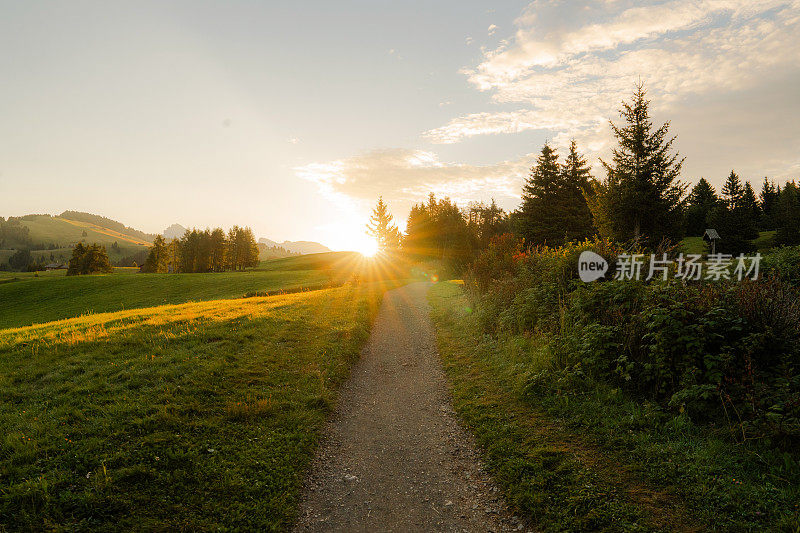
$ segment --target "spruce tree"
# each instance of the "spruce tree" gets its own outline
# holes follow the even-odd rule
[[[760,194],[761,212],[760,229],[766,231],[777,229],[777,218],[778,204],[780,196],[780,187],[776,185],[771,181],[765,177],[762,185],[762,189]]]
[[[387,251],[399,249],[401,237],[399,230],[393,222],[393,216],[389,213],[387,204],[383,200],[381,195],[367,225],[367,234],[374,238],[380,251]]]
[[[708,218],[712,211],[719,202],[719,198],[711,185],[705,178],[701,178],[689,195],[686,214],[686,234],[692,236],[701,236],[708,227]]]
[[[593,180],[587,160],[579,154],[575,140],[571,140],[569,152],[561,169],[562,182],[561,201],[559,206],[562,210],[563,229],[565,241],[579,241],[590,237],[595,233],[592,214],[587,202],[587,197],[592,189],[591,184]]]
[[[709,217],[710,226],[717,230],[720,236],[720,241],[717,246],[717,251],[734,254],[752,252],[754,247],[751,241],[758,236],[758,205],[752,188],[747,182],[744,186],[736,173],[732,170],[722,187],[722,200]]]
[[[154,240],[147,258],[142,268],[143,272],[153,273],[166,272],[167,252],[167,245],[163,236],[157,235]]]
[[[522,204],[520,210],[520,217],[522,236],[528,244],[542,245],[547,244],[555,246],[564,243],[564,231],[559,207],[561,192],[561,169],[556,151],[546,142],[523,187]]]
[[[751,239],[756,239],[759,235],[758,227],[761,216],[761,209],[753,189],[749,181],[746,181],[744,185],[741,200],[742,217],[744,225],[743,230],[746,238]]]
[[[639,83],[630,103],[623,101],[620,113],[625,123],[621,126],[610,124],[618,145],[614,150],[611,163],[603,162],[607,175],[606,181],[596,184],[594,198],[589,202],[597,226],[603,236],[621,241],[635,240],[652,247],[658,245],[664,237],[675,241],[681,237],[685,186],[679,180],[683,160],[671,150],[676,137],[668,138],[669,121],[655,130],[649,115],[649,105],[643,85]]]
[[[784,245],[791,246],[800,244],[800,190],[794,181],[785,184],[780,193],[777,209],[777,215],[778,223],[775,241],[776,245]]]
[[[741,206],[742,199],[744,192],[740,179],[736,173],[732,170],[725,182],[721,191],[723,199],[730,209]]]

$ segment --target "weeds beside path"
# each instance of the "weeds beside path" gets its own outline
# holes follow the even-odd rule
[[[469,307],[458,285],[443,282],[431,291],[432,314],[437,330],[439,349],[446,372],[451,382],[455,409],[470,429],[485,452],[488,467],[514,509],[546,531],[609,530],[617,531],[660,530],[694,531],[700,528],[679,498],[640,479],[627,467],[579,435],[566,430],[520,397],[515,374],[525,370],[502,365],[491,341],[484,338],[469,317]]]

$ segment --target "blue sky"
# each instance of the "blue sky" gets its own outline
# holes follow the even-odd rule
[[[683,178],[691,183],[703,176],[718,186],[732,167],[749,180],[800,178],[800,44],[800,5],[797,1],[743,0],[640,2],[610,0],[594,2],[383,2],[0,2],[0,216],[79,209],[103,214],[150,232],[176,222],[186,226],[251,225],[258,235],[278,239],[312,239],[342,250],[361,238],[361,228],[377,195],[382,193],[399,219],[430,190],[464,201],[496,198],[507,208],[515,207],[525,173],[545,139],[563,147],[573,136],[594,165],[610,149],[608,121],[639,78],[647,82],[656,120],[671,120],[677,148],[687,157]]]

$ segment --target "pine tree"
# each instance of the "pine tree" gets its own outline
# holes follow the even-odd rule
[[[144,264],[142,269],[144,272],[153,273],[166,272],[167,249],[167,245],[163,236],[157,235],[154,240],[148,256]]]
[[[737,174],[733,170],[724,183],[722,190],[722,200],[712,212],[709,218],[710,225],[719,232],[720,240],[717,246],[717,251],[734,254],[751,252],[755,249],[751,241],[758,237],[758,204],[754,193],[749,183],[743,185]]]
[[[586,200],[592,189],[591,184],[593,180],[587,160],[579,154],[575,140],[571,140],[569,152],[561,168],[562,184],[562,200],[561,204],[565,241],[579,241],[590,237],[595,234],[592,213]]]
[[[686,214],[686,234],[692,236],[701,236],[708,227],[708,220],[712,210],[716,207],[720,200],[711,184],[705,178],[701,178],[689,195]]]
[[[381,195],[367,225],[367,234],[374,238],[378,246],[379,250],[384,252],[399,249],[401,238],[398,228],[393,223],[393,216],[389,213],[387,204],[383,200]]]
[[[744,192],[741,182],[737,174],[732,170],[725,182],[721,191],[723,199],[731,210],[732,209],[741,206],[742,199]]]
[[[762,189],[760,194],[761,212],[760,229],[765,231],[776,230],[778,222],[777,219],[778,204],[780,196],[780,187],[775,184],[765,177],[762,185]]]
[[[556,151],[545,143],[523,187],[522,204],[520,210],[520,220],[522,236],[528,244],[545,244],[556,245],[563,244],[564,234],[560,211],[557,207],[561,196],[561,169]]]
[[[741,200],[742,218],[744,226],[743,231],[746,239],[754,239],[758,238],[759,234],[758,228],[761,217],[761,209],[753,189],[749,181],[746,181],[743,190]]]
[[[777,215],[778,223],[775,241],[776,245],[784,245],[791,246],[800,244],[800,190],[794,181],[786,183],[780,193],[777,209]]]
[[[618,145],[613,151],[612,163],[603,162],[607,175],[606,181],[596,184],[590,206],[597,226],[603,236],[621,241],[634,239],[652,247],[658,245],[665,237],[676,241],[681,235],[685,186],[678,180],[683,161],[677,154],[671,154],[675,137],[668,138],[669,121],[654,130],[649,114],[650,102],[646,99],[643,85],[639,84],[630,103],[623,101],[620,113],[625,125],[619,127],[610,123]]]

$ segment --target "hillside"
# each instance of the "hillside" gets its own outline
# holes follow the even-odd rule
[[[48,262],[65,262],[70,258],[74,245],[79,242],[100,244],[105,246],[113,263],[118,263],[124,258],[147,250],[153,236],[101,216],[71,211],[66,211],[59,216],[40,214],[25,215],[20,217],[9,217],[7,221],[0,219],[0,264],[5,263],[15,250],[30,249],[34,260]]]

